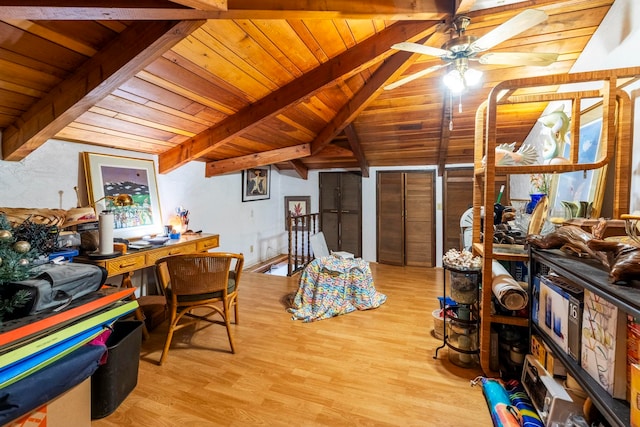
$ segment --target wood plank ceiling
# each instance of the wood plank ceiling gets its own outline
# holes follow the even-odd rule
[[[353,1],[223,0],[95,0],[80,8],[74,1],[0,0],[0,128],[2,132],[2,159],[10,161],[22,160],[50,138],[159,155],[159,171],[163,174],[191,161],[207,161],[206,174],[211,176],[267,164],[296,171],[303,179],[313,169],[358,168],[367,176],[369,166],[440,165],[472,162],[475,111],[497,82],[511,78],[568,72],[614,0],[530,0],[485,8],[501,2],[494,0]],[[544,9],[549,19],[495,47],[491,51],[558,52],[559,60],[548,67],[472,65],[484,72],[483,85],[452,99],[442,84],[442,69],[390,91],[382,88],[401,77],[440,63],[441,59],[389,49],[394,42],[413,41],[439,47],[450,37],[452,11],[465,12],[472,19],[466,33],[481,36],[526,8]],[[499,125],[500,142],[522,141],[530,129],[522,123],[533,123],[544,105],[514,113]]]

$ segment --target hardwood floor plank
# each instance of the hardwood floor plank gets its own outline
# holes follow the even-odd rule
[[[433,322],[431,312],[438,307],[437,297],[442,291],[442,269],[399,267],[371,263],[376,289],[387,295],[387,302],[378,308],[309,323],[292,320],[285,307],[286,297],[298,289],[298,279],[245,272],[239,292],[240,324],[232,326],[238,352],[231,355],[224,327],[216,325],[188,327],[176,333],[164,366],[157,366],[166,333],[166,324],[161,325],[142,346],[138,385],[112,415],[92,423],[93,427],[130,426],[354,426],[492,426],[491,418],[480,387],[471,387],[470,380],[481,374],[480,369],[464,369],[449,363],[447,347],[439,351],[437,361],[432,355],[441,342],[432,335]]]

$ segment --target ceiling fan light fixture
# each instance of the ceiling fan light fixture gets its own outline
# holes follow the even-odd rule
[[[467,86],[476,86],[480,83],[482,76],[482,72],[478,70],[470,68],[465,71],[464,76],[463,75],[466,85]]]
[[[478,70],[469,68],[463,69],[456,68],[445,75],[443,79],[444,83],[451,92],[455,94],[460,93],[466,88],[471,86],[475,86],[479,84],[482,77],[482,72]]]
[[[443,78],[444,83],[447,87],[452,93],[461,93],[465,88],[464,77],[460,71],[455,69],[447,73]]]

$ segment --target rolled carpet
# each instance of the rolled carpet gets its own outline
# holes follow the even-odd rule
[[[520,285],[498,261],[493,260],[492,265],[492,291],[497,300],[505,309],[514,311],[521,310],[527,307],[528,303],[528,296],[527,291],[520,286]]]

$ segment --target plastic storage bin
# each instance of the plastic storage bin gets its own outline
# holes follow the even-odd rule
[[[106,363],[98,368],[92,376],[91,387],[91,419],[97,419],[105,417],[113,413],[135,387],[137,383],[139,366],[139,359],[142,337],[142,321],[136,320],[117,321],[113,326],[113,331],[106,343],[108,350],[108,358]]]

